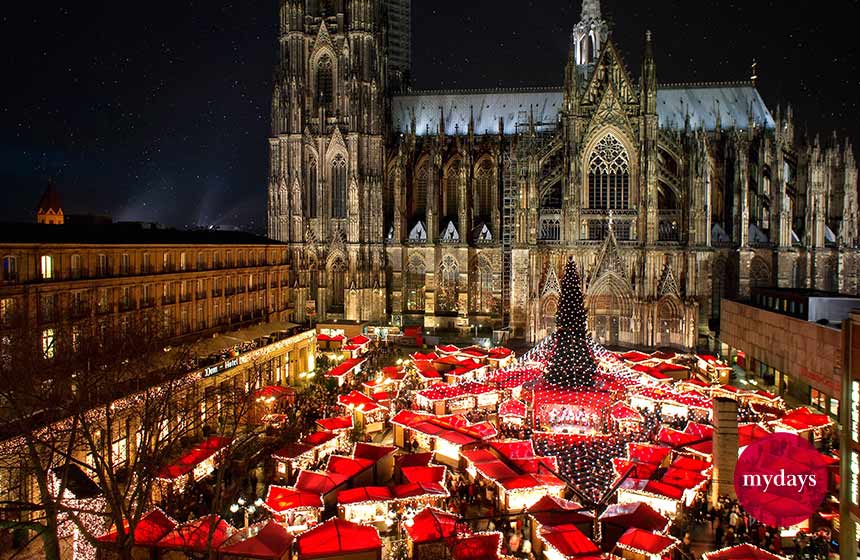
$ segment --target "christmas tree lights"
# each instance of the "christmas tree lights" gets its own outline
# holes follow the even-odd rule
[[[551,384],[566,388],[589,388],[594,386],[597,372],[597,365],[590,346],[586,330],[586,313],[579,275],[575,262],[571,257],[566,264],[564,276],[561,283],[561,297],[559,302],[556,323],[555,343],[550,357],[545,379]]]

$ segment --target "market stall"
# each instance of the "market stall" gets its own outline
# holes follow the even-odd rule
[[[338,492],[347,488],[350,477],[346,475],[338,473],[301,470],[298,475],[295,486],[295,488],[303,492],[314,494],[321,496],[324,503],[327,507],[333,507],[336,503],[336,498]]]
[[[353,415],[355,420],[355,424],[363,429],[366,433],[370,434],[379,432],[385,429],[385,422],[388,418],[389,408],[385,406],[373,398],[357,391],[353,391],[346,395],[340,395],[338,398],[338,403]]]
[[[310,434],[298,443],[289,444],[275,452],[272,456],[275,462],[275,470],[278,477],[284,479],[290,479],[299,471],[310,467],[338,450],[346,438],[339,437],[338,433],[326,431],[319,431]]]
[[[330,369],[325,375],[328,377],[337,379],[338,386],[341,387],[350,381],[361,372],[361,368],[366,361],[364,357],[347,359]]]
[[[156,543],[156,547],[161,553],[160,558],[164,560],[185,560],[188,554],[203,554],[216,550],[237,531],[219,516],[213,514],[180,525],[167,534]]]
[[[774,554],[752,545],[744,543],[736,546],[723,548],[715,551],[707,552],[703,553],[702,560],[787,560],[787,557]]]
[[[631,528],[622,535],[618,540],[616,548],[622,552],[622,557],[631,560],[661,560],[673,551],[678,544],[678,540],[670,536],[655,533],[635,528]]]
[[[604,546],[614,544],[630,527],[661,534],[666,534],[671,524],[670,520],[647,504],[640,502],[613,504],[607,507],[599,517],[602,527],[602,542]]]
[[[238,531],[221,545],[219,549],[220,554],[226,559],[288,560],[294,537],[282,526],[273,520],[268,520],[251,526],[247,529]]]
[[[449,544],[460,530],[459,523],[459,516],[431,507],[426,507],[412,518],[412,523],[405,527],[409,557],[415,560],[440,560],[450,557]]]
[[[420,409],[432,412],[438,415],[453,414],[470,411],[477,408],[495,411],[499,398],[499,393],[488,385],[475,382],[468,382],[455,385],[450,385],[442,383],[438,383],[417,393],[416,402]]]
[[[466,535],[462,535],[457,538],[451,548],[451,558],[454,560],[498,560],[501,556],[501,550],[502,534],[498,532],[484,532]]]
[[[180,492],[188,483],[197,481],[207,476],[214,471],[231,442],[228,438],[213,436],[200,443],[161,469],[158,473],[156,481],[158,490],[163,494],[169,488]]]
[[[601,553],[599,548],[579,529],[575,525],[569,524],[541,527],[539,535],[542,545],[543,555],[546,560],[556,560],[581,559],[588,557],[599,558]]]
[[[158,542],[177,527],[178,523],[160,509],[156,508],[145,514],[136,524],[133,532],[134,546],[132,550],[132,559],[137,560],[148,560],[151,556],[150,548],[155,546]],[[98,542],[109,544],[119,544],[119,532],[114,530],[98,538]],[[127,526],[125,530],[127,535],[129,530]]]
[[[545,546],[540,533],[543,528],[567,525],[574,525],[582,531],[591,531],[593,526],[593,514],[578,503],[563,499],[556,496],[544,496],[526,510],[532,521],[530,525],[530,538],[535,554],[539,557]]]
[[[384,523],[394,496],[390,488],[386,486],[364,486],[341,491],[337,494],[338,516],[342,519],[357,523],[369,524]]]
[[[298,560],[381,560],[382,554],[382,543],[377,529],[369,526],[354,523],[337,518],[333,518],[297,536],[296,541]]]
[[[267,509],[272,512],[275,518],[294,534],[319,523],[324,506],[321,494],[300,490],[294,487],[284,487],[272,485],[268,489],[264,504]]]
[[[513,399],[509,399],[499,404],[498,415],[500,423],[517,426],[521,426],[525,424],[527,413],[527,406],[521,401]]]

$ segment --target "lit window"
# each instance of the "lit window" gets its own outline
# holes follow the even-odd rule
[[[860,454],[856,451],[852,451],[851,454],[850,470],[851,478],[851,490],[850,494],[852,502],[856,505],[860,504]]]
[[[48,280],[53,278],[53,257],[49,255],[42,255],[40,260],[41,262],[41,276],[43,280]]]
[[[81,275],[81,256],[77,254],[71,256],[71,270],[72,278],[79,278]]]
[[[826,395],[818,390],[810,387],[810,396],[809,403],[814,406],[822,410],[826,410]]]
[[[43,356],[46,359],[52,359],[55,355],[55,338],[54,329],[49,328],[42,331],[41,340],[41,344]]]
[[[831,398],[829,402],[829,413],[833,416],[838,418],[839,414],[839,410],[840,402],[837,398]]]
[[[853,443],[860,443],[860,380],[852,380],[851,401],[851,435]]]

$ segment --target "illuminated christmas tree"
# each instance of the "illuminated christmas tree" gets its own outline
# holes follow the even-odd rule
[[[596,362],[589,345],[586,330],[586,314],[579,276],[575,262],[571,257],[566,264],[564,276],[561,283],[561,296],[557,313],[554,346],[550,356],[545,379],[551,384],[567,388],[588,388],[594,386],[597,367]]]

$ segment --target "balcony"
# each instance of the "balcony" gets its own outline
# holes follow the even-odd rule
[[[610,224],[617,240],[621,242],[634,240],[638,219],[638,211],[629,209],[614,210],[598,209],[583,209],[581,214],[585,223],[581,237],[584,241],[601,242],[609,235]]]
[[[543,244],[559,244],[561,241],[561,232],[562,214],[560,210],[548,209],[540,209],[538,229],[538,241]]]

